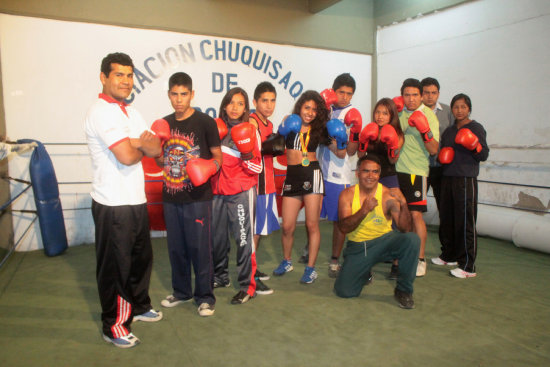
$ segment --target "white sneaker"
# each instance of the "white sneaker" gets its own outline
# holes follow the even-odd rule
[[[154,322],[160,321],[163,317],[163,315],[161,311],[157,311],[153,309],[152,309],[142,314],[134,316],[133,321],[137,321]]]
[[[135,346],[140,343],[140,341],[134,334],[130,333],[126,335],[118,338],[111,338],[104,334],[103,335],[103,339],[107,342],[111,343],[117,347],[122,348],[131,348]]]
[[[424,260],[419,260],[418,263],[416,274],[417,277],[421,277],[425,275],[426,273],[426,261]]]
[[[204,317],[213,315],[215,311],[214,306],[209,304],[205,302],[206,303],[203,303],[199,306],[198,311],[199,315]]]
[[[174,307],[178,305],[192,300],[192,298],[186,299],[179,299],[174,296],[175,295],[170,295],[165,298],[165,299],[161,301],[161,306],[168,308]]]
[[[338,275],[341,267],[339,263],[335,263],[331,262],[328,267],[328,276],[331,278],[337,278]]]
[[[468,278],[475,277],[478,275],[474,272],[467,272],[457,267],[457,268],[450,270],[450,274],[455,277],[460,278]]]
[[[441,266],[445,265],[450,266],[456,266],[457,264],[457,262],[447,262],[443,260],[439,257],[435,258],[431,258],[431,262],[436,265],[441,265]]]

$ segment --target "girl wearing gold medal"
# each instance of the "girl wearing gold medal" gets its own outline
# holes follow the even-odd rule
[[[306,91],[300,97],[294,107],[293,114],[283,122],[284,128],[278,131],[284,130],[287,162],[287,175],[283,186],[282,217],[282,232],[283,260],[273,274],[279,276],[293,270],[291,257],[297,218],[302,205],[305,207],[305,216],[309,245],[309,261],[300,282],[308,284],[313,283],[317,277],[315,269],[315,264],[320,245],[319,215],[324,192],[323,177],[316,154],[316,150],[319,144],[325,144],[336,150],[336,143],[329,138],[326,126],[329,114],[323,99],[317,91]],[[345,154],[345,149],[340,149],[337,154]]]

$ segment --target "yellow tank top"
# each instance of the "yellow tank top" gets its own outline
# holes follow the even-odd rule
[[[382,201],[382,186],[379,182],[375,194],[378,204],[362,221],[356,229],[348,234],[348,239],[355,242],[359,242],[368,241],[379,237],[391,231],[392,221],[391,219],[387,220],[383,212]],[[352,205],[352,214],[353,214],[360,210],[361,206],[359,191],[359,186],[357,183],[355,187]]]

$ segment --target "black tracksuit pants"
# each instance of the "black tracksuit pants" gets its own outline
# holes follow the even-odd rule
[[[476,229],[478,194],[477,178],[473,177],[459,177],[443,176],[441,185],[440,220],[439,236],[441,244],[441,253],[440,258],[447,262],[452,262],[457,261],[460,269],[469,272],[475,272],[475,263],[477,252],[477,233]]]
[[[111,338],[117,338],[127,335],[131,330],[130,326],[133,316],[142,314],[152,309],[149,293],[150,278],[152,269],[153,257],[149,228],[149,222],[146,204],[138,205],[108,206],[100,204],[92,199],[92,213],[95,225],[96,256],[97,260],[96,275],[102,311],[103,333]]]

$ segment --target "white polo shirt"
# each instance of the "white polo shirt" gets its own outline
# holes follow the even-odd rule
[[[105,95],[100,94],[98,99],[90,108],[86,116],[85,123],[86,138],[91,157],[93,176],[91,196],[98,203],[109,206],[132,205],[142,204],[146,202],[144,187],[144,175],[141,162],[128,166],[120,163],[110,149],[117,144],[127,139],[139,137],[143,131],[149,129],[143,118],[133,107],[121,104]]]

